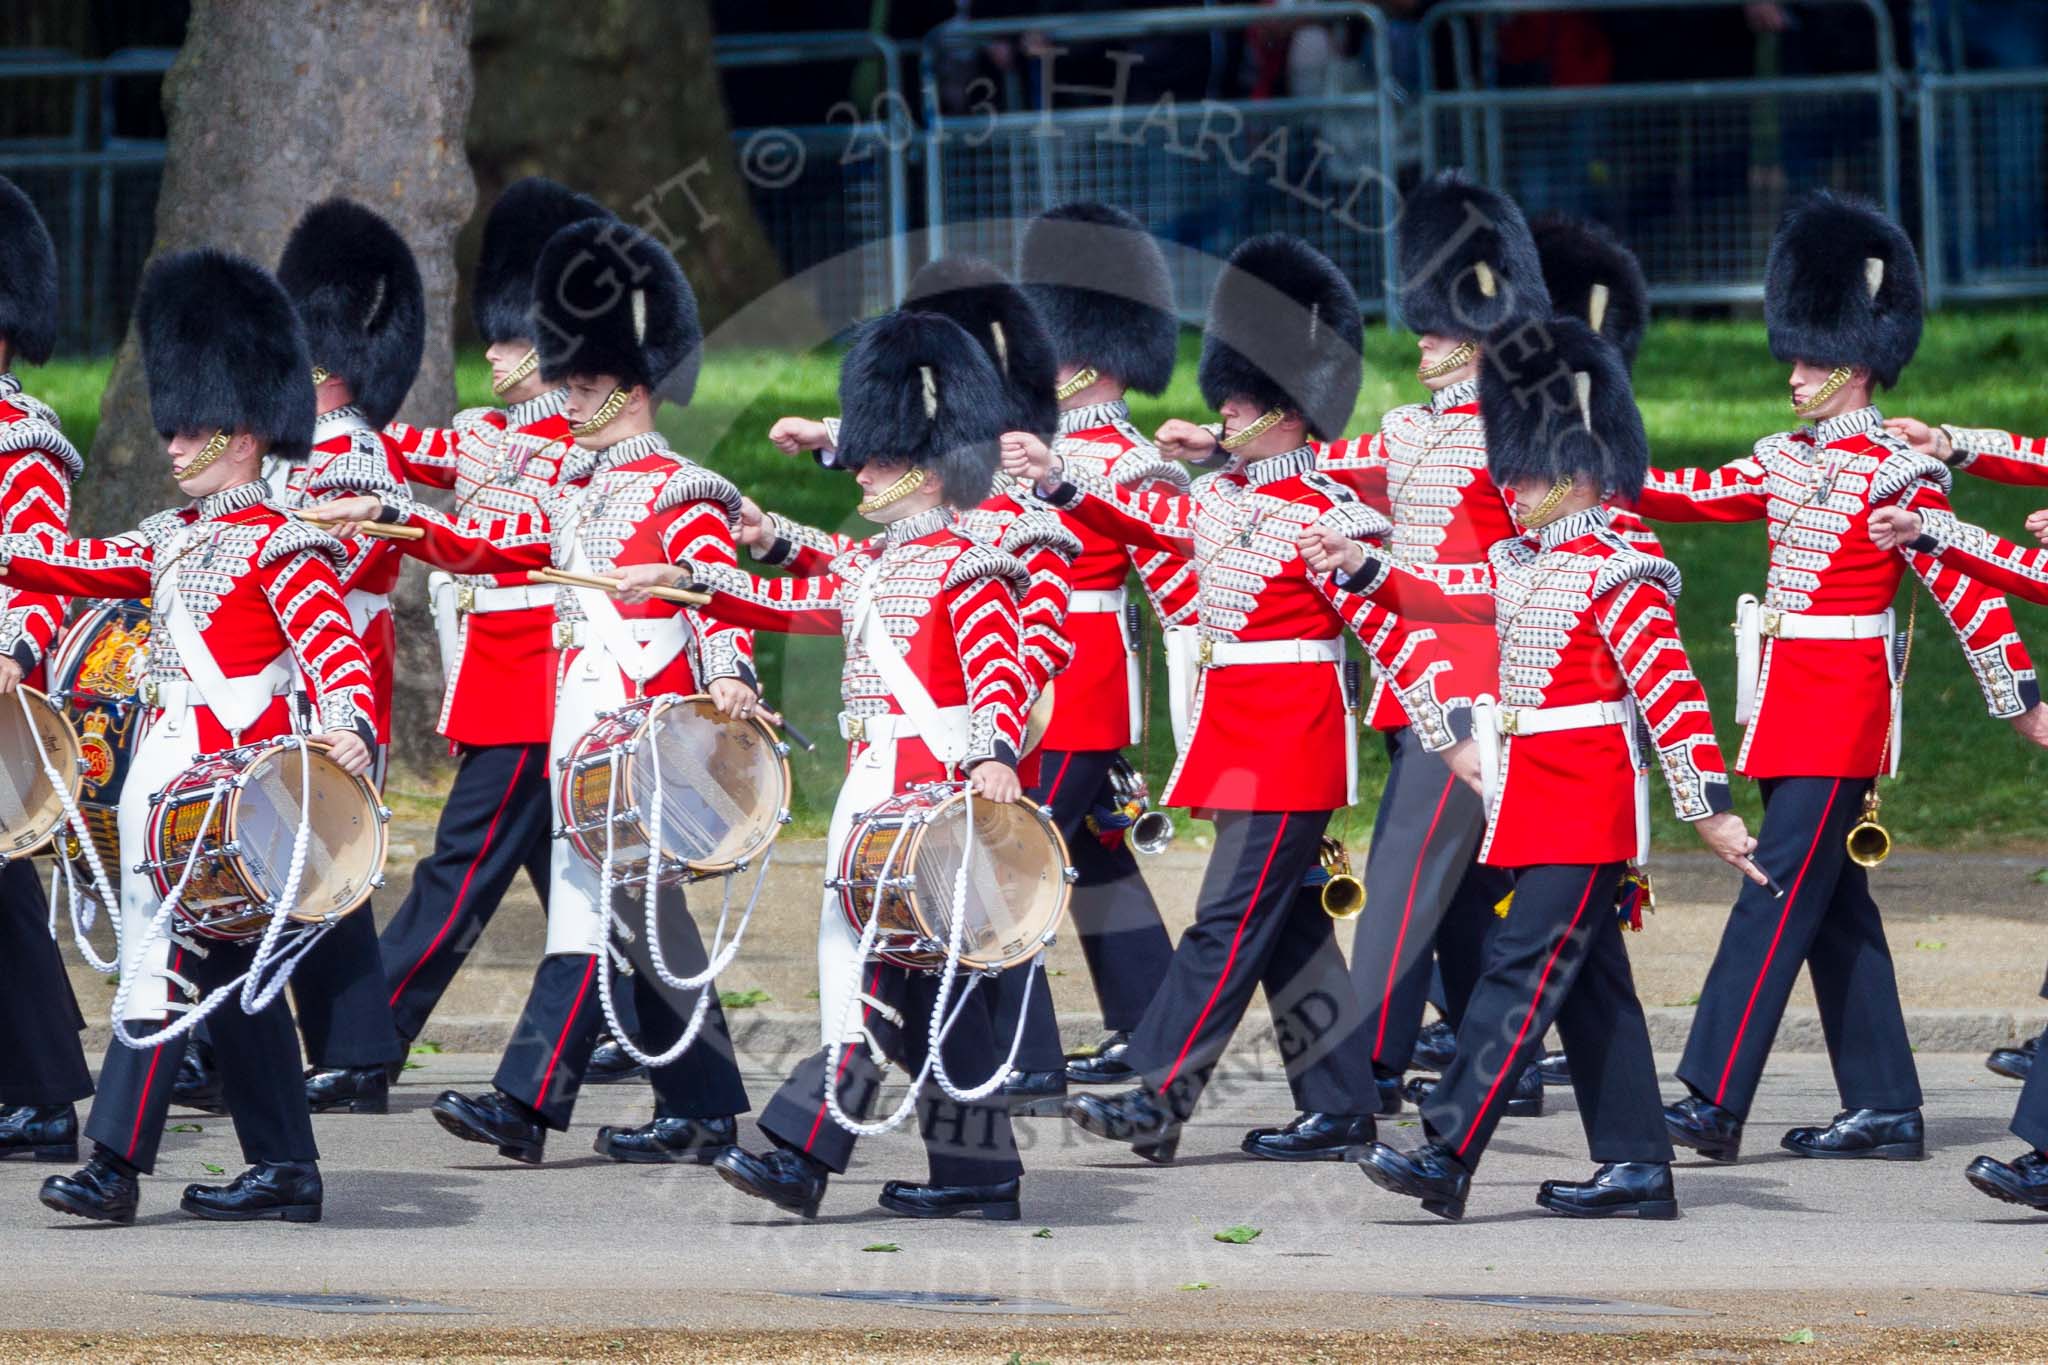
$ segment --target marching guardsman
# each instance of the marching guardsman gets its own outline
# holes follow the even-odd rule
[[[1484,559],[1489,546],[1516,533],[1508,502],[1486,472],[1486,437],[1477,406],[1477,379],[1487,333],[1510,324],[1548,318],[1551,306],[1529,229],[1514,201],[1449,170],[1409,194],[1396,229],[1402,322],[1419,337],[1419,378],[1429,400],[1386,412],[1377,433],[1320,445],[1318,466],[1394,523],[1391,548],[1397,562],[1447,582]],[[1372,726],[1384,736],[1390,761],[1365,870],[1366,907],[1358,922],[1349,962],[1360,1012],[1356,1042],[1373,1065],[1379,1112],[1396,1112],[1423,1015],[1433,944],[1440,958],[1452,1015],[1477,974],[1480,944],[1494,919],[1493,908],[1509,889],[1505,874],[1474,863],[1485,815],[1476,796],[1426,744],[1384,676],[1379,676],[1370,713]],[[1468,735],[1471,702],[1497,683],[1497,645],[1489,626],[1449,621],[1433,628],[1439,646],[1433,686],[1455,735]],[[1199,450],[1214,438],[1187,423],[1170,423],[1159,432],[1164,451]],[[1514,1114],[1541,1114],[1543,1086],[1535,1071],[1514,1079]]]
[[[759,630],[845,636],[841,729],[849,744],[849,765],[827,836],[826,866],[836,868],[856,818],[880,803],[921,784],[966,778],[978,800],[1015,802],[1029,693],[1017,603],[1029,580],[1020,561],[962,528],[962,514],[990,497],[998,441],[1012,406],[995,366],[956,321],[913,309],[865,324],[842,364],[840,465],[853,469],[864,495],[859,511],[884,530],[840,555],[835,572],[760,580],[719,563],[632,566],[620,572],[634,588],[679,582],[712,593],[708,614]],[[940,977],[875,960],[863,962],[837,887],[826,886],[820,908],[819,953],[822,1047],[797,1065],[764,1109],[758,1124],[771,1145],[759,1155],[735,1146],[712,1163],[733,1187],[808,1218],[815,1216],[831,1175],[845,1172],[856,1138],[830,1109],[833,1093],[853,1123],[869,1121],[890,1059],[917,1076],[926,1063]],[[1007,1105],[999,1097],[966,1104],[938,1092],[919,1103],[930,1172],[928,1183],[886,1181],[879,1201],[886,1211],[910,1217],[1018,1218],[1021,1172]],[[987,1008],[970,999],[954,1018],[941,1050],[949,1076],[990,1077],[1003,1057]]]
[[[1908,564],[1903,553],[1874,545],[1866,526],[1871,509],[1894,504],[1914,510],[1947,508],[1948,471],[1887,432],[1871,394],[1894,383],[1920,339],[1922,302],[1918,260],[1905,234],[1872,206],[1820,192],[1789,210],[1767,261],[1765,315],[1772,354],[1790,366],[1791,407],[1803,426],[1759,441],[1752,454],[1715,469],[1651,470],[1639,506],[1652,521],[1767,521],[1771,548],[1764,597],[1738,603],[1736,717],[1747,726],[1737,768],[1762,782],[1765,808],[1756,861],[1784,891],[1745,887],[1728,920],[1677,1074],[1689,1092],[1666,1110],[1673,1140],[1717,1159],[1732,1160],[1787,999],[1802,963],[1811,971],[1843,1110],[1831,1124],[1788,1131],[1781,1145],[1799,1156],[1918,1159],[1924,1152],[1921,1094],[1882,924],[1863,866],[1850,858],[1846,836],[1862,818],[1879,775],[1896,769],[1903,662],[1891,607]],[[2002,598],[1938,562],[1917,574],[1959,638],[1991,712],[2039,743],[2048,736],[2035,673]]]
[[[1066,1115],[1090,1133],[1130,1143],[1142,1158],[1170,1162],[1183,1126],[1258,986],[1265,984],[1277,1024],[1306,1043],[1287,1068],[1300,1114],[1292,1123],[1247,1134],[1245,1151],[1280,1160],[1333,1159],[1372,1136],[1377,1102],[1367,1056],[1343,1044],[1357,1007],[1342,1000],[1336,1027],[1311,1038],[1283,1015],[1290,977],[1341,963],[1329,917],[1298,891],[1319,858],[1330,814],[1355,799],[1355,731],[1342,634],[1349,625],[1393,683],[1420,734],[1440,747],[1451,739],[1447,720],[1430,687],[1442,670],[1417,648],[1428,632],[1408,632],[1379,607],[1342,594],[1306,570],[1295,543],[1307,528],[1328,525],[1353,538],[1387,534],[1387,522],[1318,466],[1315,446],[1346,422],[1359,387],[1361,323],[1352,287],[1328,260],[1297,239],[1272,234],[1241,245],[1219,278],[1209,312],[1199,376],[1204,399],[1221,412],[1229,464],[1184,495],[1157,486],[1132,491],[1023,441],[1005,443],[1006,468],[1038,482],[1039,495],[1106,537],[1191,558],[1197,575],[1202,671],[1193,707],[1194,729],[1164,799],[1211,815],[1216,839],[1195,915],[1129,1045],[1142,1084],[1111,1097],[1075,1096]]]
[[[31,590],[85,597],[151,599],[151,642],[142,690],[147,719],[120,799],[123,1012],[116,1029],[153,1028],[203,994],[233,981],[252,960],[254,944],[216,941],[200,950],[180,933],[146,934],[161,900],[140,860],[154,797],[201,756],[294,733],[297,693],[308,693],[315,718],[307,726],[349,773],[369,771],[376,739],[368,659],[350,624],[339,581],[349,548],[273,504],[260,473],[264,458],[305,461],[315,425],[311,361],[290,301],[270,275],[241,258],[200,250],[167,256],[151,266],[141,288],[136,319],[153,418],[165,438],[172,473],[191,504],[147,518],[136,531],[104,541],[11,537],[0,578]],[[281,997],[251,1015],[233,998],[210,1017],[228,1106],[250,1168],[223,1186],[188,1185],[180,1207],[201,1219],[317,1221],[322,1190],[293,1021]],[[62,1213],[122,1224],[135,1220],[140,1174],[152,1171],[171,1096],[176,1050],[142,1048],[111,1042],[86,1131],[95,1151],[81,1171],[45,1181],[41,1200]]]
[[[1391,556],[1325,534],[1302,547],[1315,566],[1338,572],[1340,584],[1416,620],[1483,620],[1500,636],[1499,683],[1473,709],[1487,822],[1479,858],[1514,875],[1512,906],[1485,942],[1483,970],[1459,1024],[1457,1055],[1421,1107],[1425,1142],[1409,1152],[1377,1142],[1353,1155],[1371,1180],[1445,1218],[1461,1218],[1473,1174],[1504,1111],[1508,1090],[1555,1022],[1575,1063],[1572,1078],[1596,1171],[1588,1182],[1544,1182],[1537,1202],[1567,1216],[1675,1218],[1677,1210],[1650,1038],[1633,983],[1619,915],[1631,863],[1645,856],[1649,754],[1638,752],[1639,728],[1649,736],[1679,819],[1693,823],[1711,850],[1761,883],[1747,856],[1756,845],[1731,809],[1726,768],[1676,624],[1679,572],[1669,561],[1634,550],[1612,527],[1606,502],[1633,498],[1647,467],[1647,441],[1619,351],[1573,319],[1562,317],[1495,335],[1479,379],[1491,478],[1512,496],[1523,534],[1492,546],[1487,564],[1450,583],[1397,565]]]
[[[438,571],[429,576],[430,597],[443,650],[445,688],[438,728],[458,755],[456,772],[437,826],[433,852],[417,864],[409,895],[382,930],[380,948],[398,1035],[407,1043],[419,1036],[434,1008],[523,867],[546,909],[553,820],[547,749],[553,710],[555,590],[515,571],[454,576]],[[491,368],[493,395],[505,406],[465,409],[445,429],[386,424],[411,481],[455,492],[455,517],[474,529],[493,519],[536,514],[576,462],[562,385],[541,377],[533,316],[534,266],[552,233],[575,222],[612,217],[600,203],[543,177],[518,180],[501,194],[485,220],[472,283],[472,315]],[[613,1044],[599,1047],[585,1082],[643,1070]],[[629,993],[615,1002],[624,1027],[635,1027]]]
[[[6,964],[5,987],[0,994],[0,1159],[76,1160],[78,1128],[75,1103],[94,1092],[79,1034],[84,1025],[61,954],[50,931],[48,903],[31,859],[17,858],[0,867],[0,961]],[[0,535],[34,535],[57,540],[67,535],[70,485],[82,469],[81,456],[63,435],[55,412],[25,392],[12,367],[19,361],[42,366],[51,357],[57,325],[57,265],[54,245],[35,207],[13,183],[0,177]],[[0,580],[0,706],[20,706],[15,690],[23,684],[43,689],[43,665],[63,621],[65,602],[61,595],[23,590]]]
[[[607,218],[580,220],[556,231],[538,257],[533,288],[540,375],[567,390],[565,408],[585,472],[572,469],[534,512],[494,519],[454,518],[409,501],[339,500],[319,510],[322,517],[408,522],[426,532],[408,551],[453,573],[497,573],[548,566],[582,575],[609,575],[622,565],[654,559],[734,563],[739,491],[721,476],[673,450],[654,423],[659,402],[687,403],[694,392],[703,341],[693,290],[670,254],[647,234]],[[567,1129],[604,1012],[597,954],[607,951],[613,902],[621,899],[565,838],[552,849],[546,952],[491,1090],[474,1096],[446,1090],[431,1109],[448,1132],[528,1164],[541,1161],[547,1132]],[[725,715],[750,715],[757,699],[751,633],[663,601],[620,603],[599,589],[564,587],[556,596],[558,666],[549,767],[565,757],[602,714],[642,696],[706,694]],[[651,1073],[658,1105],[653,1121],[632,1129],[600,1128],[595,1150],[620,1161],[707,1161],[731,1141],[748,1102],[713,983],[699,1038],[685,1054]],[[647,972],[630,977],[645,1047],[664,1052],[681,1038],[696,993],[669,995]],[[663,890],[676,940],[663,951],[678,972],[700,973],[709,960],[678,887]]]
[[[412,251],[386,219],[356,202],[337,197],[310,208],[295,227],[280,258],[276,278],[294,303],[314,365],[316,417],[311,454],[301,463],[271,457],[262,468],[276,506],[295,511],[322,497],[402,489],[405,473],[381,427],[395,416],[417,374],[423,352],[425,324],[423,286]],[[367,905],[343,918],[297,965],[290,985],[310,1067],[307,1098],[313,1112],[387,1113],[389,1076],[405,1058],[385,991],[373,910]],[[392,542],[363,538],[349,543],[350,558],[339,575],[352,626],[370,656],[379,754],[375,770],[380,785],[390,738],[397,640],[389,595],[397,583],[403,557]],[[218,1107],[219,1084],[203,1029],[197,1030],[177,1081],[179,1103]]]

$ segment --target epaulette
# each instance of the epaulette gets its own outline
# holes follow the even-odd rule
[[[1113,463],[1108,472],[1112,481],[1120,487],[1134,490],[1147,483],[1162,482],[1171,485],[1176,491],[1184,493],[1190,490],[1192,479],[1185,465],[1162,458],[1150,443],[1142,443],[1128,450]]]
[[[649,511],[660,512],[698,501],[717,502],[725,508],[728,519],[736,524],[743,500],[739,489],[728,479],[680,455],[671,455],[678,468],[668,476]]]
[[[1682,592],[1682,576],[1677,565],[1667,558],[1646,554],[1629,545],[1612,531],[1599,533],[1600,540],[1615,550],[1596,573],[1592,591],[1596,598],[1632,581],[1649,581],[1661,585],[1674,602]]]
[[[1330,506],[1317,520],[1353,540],[1383,539],[1393,534],[1393,526],[1386,517],[1362,501],[1348,488],[1326,474],[1311,471],[1301,476],[1306,486],[1328,499]]]
[[[959,533],[965,547],[949,568],[943,580],[943,588],[952,589],[984,578],[998,578],[1008,581],[1015,590],[1021,592],[1030,584],[1030,573],[1021,561],[1003,550],[977,541],[965,533]]]
[[[346,564],[350,556],[348,548],[330,533],[266,503],[282,519],[265,540],[258,554],[258,564],[267,566],[281,561],[301,552],[311,552],[324,556],[338,567]]]
[[[1870,498],[1872,502],[1888,500],[1901,493],[1912,484],[1923,479],[1936,485],[1945,495],[1952,490],[1953,473],[1949,466],[1930,456],[1920,454],[1888,430],[1878,428],[1865,433],[1874,445],[1882,449],[1884,453],[1878,468],[1871,476]]]
[[[48,455],[63,466],[68,478],[75,480],[83,471],[82,457],[54,423],[36,415],[31,415],[0,427],[0,454],[38,452]],[[19,396],[10,401],[19,403]]]
[[[1041,509],[1023,512],[1013,520],[1000,539],[998,548],[1019,558],[1025,551],[1048,548],[1070,561],[1082,554],[1082,543],[1056,514]]]
[[[397,489],[401,482],[392,475],[382,436],[376,431],[362,426],[351,431],[349,448],[326,459],[318,472],[307,481],[309,493],[349,494],[362,493],[380,495]]]

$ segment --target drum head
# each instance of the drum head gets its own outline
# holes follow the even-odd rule
[[[962,964],[975,969],[1007,968],[1029,960],[1056,927],[1069,895],[1066,851],[1053,826],[1038,807],[1027,802],[1004,804],[974,800],[972,848],[968,850],[967,801],[957,794],[939,806],[919,832],[910,863],[916,884],[915,911],[926,935],[944,945],[952,931],[956,879],[964,851],[968,851],[968,871],[962,930]]]
[[[637,752],[629,768],[630,802],[643,813],[654,810],[654,774],[657,758],[661,782],[661,835],[664,860],[681,859],[697,871],[719,872],[756,857],[777,837],[790,796],[787,764],[772,734],[756,721],[726,718],[704,697],[688,697],[652,709],[644,737],[659,753]]]
[[[350,776],[318,748],[310,751],[311,828],[293,919],[314,921],[352,911],[368,899],[384,862],[385,834],[375,795],[362,780]],[[228,834],[236,846],[242,873],[252,887],[260,888],[265,906],[276,906],[286,889],[301,810],[301,753],[294,742],[265,751],[251,762],[230,806]]]
[[[80,745],[76,732],[41,692],[23,686],[17,696],[0,696],[0,856],[16,858],[28,855],[50,839],[63,822],[63,808],[59,793],[45,775],[44,756],[64,781],[69,794],[75,799],[80,791]]]

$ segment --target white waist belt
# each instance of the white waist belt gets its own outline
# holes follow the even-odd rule
[[[190,679],[144,682],[142,690],[143,701],[167,712],[173,712],[210,706],[207,698]],[[246,688],[250,695],[285,696],[292,692],[293,676],[285,670],[273,668],[256,675],[227,680],[238,692]]]
[[[1496,712],[1498,730],[1502,735],[1521,736],[1622,724],[1629,720],[1629,707],[1623,701],[1600,701],[1539,708],[1502,708]]]
[[[1199,660],[1203,668],[1218,668],[1250,664],[1333,664],[1344,661],[1342,637],[1310,640],[1230,641],[1204,637],[1198,647]]]
[[[904,739],[922,738],[910,717],[901,714],[859,715],[843,712],[839,716],[839,730],[842,738],[854,743],[891,744]],[[940,722],[960,736],[965,737],[970,712],[966,706],[938,707],[937,714]]]
[[[556,589],[548,585],[514,586],[490,586],[461,583],[457,589],[457,611],[462,614],[492,614],[553,606]]]
[[[1069,604],[1069,612],[1084,613],[1110,613],[1123,611],[1128,601],[1127,589],[1121,587],[1113,590],[1077,590],[1072,593]]]
[[[389,594],[358,589],[352,589],[345,594],[344,601],[353,618],[365,621],[378,614],[392,610]]]
[[[638,618],[621,621],[627,635],[634,643],[647,644],[660,639],[667,634],[682,628],[684,621],[680,616],[659,618]],[[581,619],[570,621],[557,621],[555,625],[555,644],[558,649],[590,647],[591,641],[590,622]]]
[[[1888,612],[1860,615],[1829,615],[1783,612],[1764,608],[1760,613],[1759,632],[1766,638],[1847,641],[1888,638],[1892,629],[1892,614]]]

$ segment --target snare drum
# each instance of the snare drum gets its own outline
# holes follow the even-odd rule
[[[607,811],[611,820],[611,865],[614,884],[645,883],[652,839],[647,813],[653,807],[656,758],[661,786],[661,880],[696,880],[742,870],[768,849],[788,821],[791,786],[786,747],[761,719],[725,717],[705,695],[669,695],[637,700],[601,716],[558,763],[556,794],[560,832],[595,869],[605,867]]]
[[[214,939],[239,940],[262,934],[287,885],[301,814],[301,753],[297,740],[286,738],[211,754],[199,759],[152,799],[146,826],[147,859],[139,868],[150,875],[159,895],[167,895],[181,878],[197,844],[197,866],[174,913],[186,929]],[[382,881],[389,815],[366,778],[347,774],[318,744],[309,745],[311,826],[293,921],[313,925],[333,921],[362,906]],[[205,812],[219,798],[210,823]]]
[[[79,737],[57,705],[43,693],[22,685],[17,696],[0,696],[0,862],[29,856],[46,844],[65,822],[63,799],[47,775],[44,759],[53,767],[74,802],[80,793],[83,769]]]
[[[151,627],[149,607],[142,601],[110,600],[95,603],[78,615],[53,650],[49,666],[53,700],[61,702],[78,732],[85,766],[79,805],[103,866],[111,872],[120,864],[117,814],[120,794],[139,739],[144,709],[136,692]],[[75,833],[67,829],[58,842],[83,888],[92,885]]]
[[[890,797],[854,821],[834,884],[853,929],[864,933],[870,917],[879,916],[876,955],[898,966],[942,969],[953,924],[950,908],[968,835],[967,798],[959,784],[932,784]],[[963,918],[960,966],[969,971],[999,971],[1026,963],[1051,941],[1066,910],[1075,873],[1062,838],[1046,810],[1028,800],[1004,805],[977,798],[973,803],[972,851]],[[877,889],[886,868],[888,885]]]

